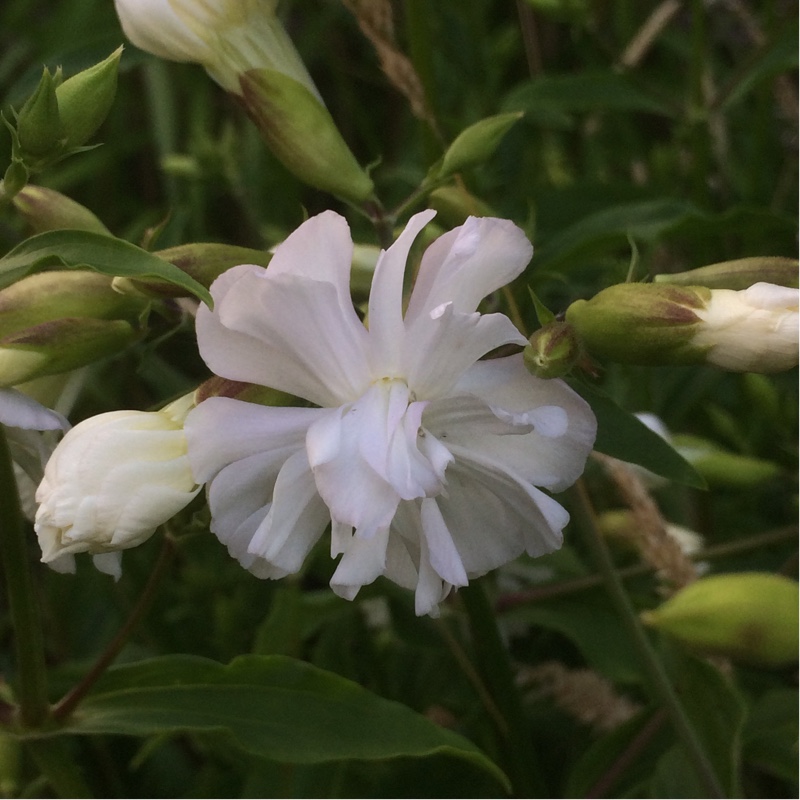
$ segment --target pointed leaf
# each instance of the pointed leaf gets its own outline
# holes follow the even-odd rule
[[[405,706],[377,696],[349,680],[289,657],[248,655],[237,658],[228,665],[193,656],[171,656],[156,658],[109,670],[63,731],[75,734],[117,734],[143,736],[193,731],[226,731],[238,747],[248,753],[287,763],[306,764],[347,759],[367,760],[440,754],[461,758],[489,773],[506,788],[509,782],[499,768],[472,743],[447,729],[441,728]]]
[[[40,267],[57,265],[69,268],[75,267],[88,268],[107,275],[134,278],[157,278],[182,287],[210,305],[212,301],[208,290],[176,266],[128,242],[111,236],[80,230],[56,230],[38,234],[22,242],[0,259],[0,288],[12,283]]]

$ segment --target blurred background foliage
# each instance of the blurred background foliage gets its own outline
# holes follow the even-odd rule
[[[452,186],[523,226],[535,244],[535,259],[512,293],[529,333],[536,326],[528,285],[555,312],[626,277],[679,271],[749,255],[793,256],[797,247],[797,4],[788,0],[597,0],[403,0],[394,3],[397,41],[420,75],[435,125],[419,120],[387,78],[350,10],[337,0],[285,0],[280,13],[344,137],[362,164],[371,164],[379,195],[388,208],[405,201],[456,134],[481,118],[505,111],[525,112],[487,164],[460,176]],[[130,661],[153,654],[191,653],[227,662],[241,653],[286,654],[338,673],[466,735],[495,757],[499,740],[476,685],[476,647],[456,596],[440,621],[415,618],[411,596],[382,581],[364,589],[355,603],[342,602],[326,588],[333,565],[322,549],[297,576],[278,582],[259,581],[241,569],[207,531],[206,512],[198,500],[173,525],[178,547],[151,611],[122,655]],[[117,99],[97,138],[103,146],[59,163],[38,179],[92,209],[118,237],[160,248],[192,241],[217,241],[264,249],[277,243],[306,216],[341,203],[298,183],[265,149],[254,126],[199,67],[161,62],[127,45],[122,58]],[[569,528],[565,549],[546,558],[516,562],[486,580],[518,673],[527,721],[550,796],[698,796],[671,731],[644,689],[643,674],[587,553]],[[669,484],[655,491],[664,516],[703,535],[702,557],[713,571],[763,570],[795,575],[797,375],[730,375],[706,367],[653,369],[611,366],[600,371],[603,387],[628,411],[655,411],[673,432],[697,434],[732,454],[770,463],[769,475],[754,481],[747,469],[717,477],[709,492]],[[292,767],[244,756],[220,736],[205,734],[148,739],[90,736],[73,744],[98,797],[478,797],[502,792],[489,776],[447,757]],[[665,660],[708,738],[724,722],[726,758],[733,759],[745,797],[796,797],[796,670],[732,665],[710,678],[705,666],[659,640]],[[4,0],[0,7],[0,105],[20,107],[47,64],[69,75],[102,59],[124,41],[111,0]],[[124,578],[116,585],[80,558],[78,577],[37,573],[45,608],[54,697],[67,690],[119,628],[146,583],[162,541],[157,537],[124,555]],[[189,327],[166,318],[151,338],[112,360],[92,366],[72,421],[113,408],[146,408],[193,387],[207,376]],[[658,583],[635,550],[618,547],[614,554],[637,609],[659,603]],[[620,505],[600,468],[592,466],[586,478],[600,512]],[[1,790],[7,795],[46,796],[47,787],[28,783],[28,762]],[[588,669],[607,682],[576,703],[568,676]],[[28,234],[21,221],[8,213],[0,219],[0,248],[5,252]],[[607,692],[620,718],[586,720],[577,712]],[[376,243],[369,221],[348,213],[357,241]],[[462,220],[442,204],[438,222],[446,228]],[[9,648],[0,649],[0,674],[10,670]],[[10,151],[8,132],[0,127],[0,153]],[[11,633],[3,616],[0,637],[7,646]]]

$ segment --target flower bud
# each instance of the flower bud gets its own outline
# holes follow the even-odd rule
[[[361,168],[345,143],[328,111],[314,94],[302,83],[275,70],[258,69],[246,72],[240,78],[244,106],[272,151],[288,170],[309,185],[356,203],[362,202],[372,195],[374,187],[370,178]]]
[[[60,154],[63,147],[65,136],[57,99],[56,78],[45,68],[37,88],[24,104],[17,116],[16,135],[20,151],[17,155],[31,166],[36,164],[38,160]]]
[[[110,235],[110,231],[93,212],[70,198],[52,189],[41,186],[27,185],[15,195],[13,202],[16,209],[35,233],[64,229],[81,230]]]
[[[710,487],[736,487],[743,488],[755,486],[778,477],[781,473],[781,467],[773,462],[760,458],[733,453],[723,449],[714,443],[699,437],[680,433],[672,438],[672,443],[676,449],[697,471]]]
[[[706,266],[680,273],[667,273],[656,275],[653,280],[657,283],[665,283],[690,286],[704,286],[708,288],[738,290],[745,289],[757,282],[765,282],[777,285],[798,288],[798,259],[783,257],[765,257],[761,256],[739,259]]]
[[[586,348],[592,355],[621,362],[649,365],[708,363],[733,371],[774,372],[788,369],[798,364],[798,290],[771,284],[759,283],[741,291],[661,284],[621,284],[607,288],[590,300],[574,302],[567,311],[566,320],[573,324]]]
[[[218,276],[232,267],[242,264],[253,264],[266,267],[271,259],[271,254],[265,251],[218,243],[190,243],[155,252],[154,255],[176,266],[205,287],[209,287]],[[126,292],[131,288],[154,297],[173,297],[190,296],[189,292],[174,284],[150,278],[133,279],[117,277],[113,280],[114,290]]]
[[[523,116],[523,112],[511,112],[493,116],[479,121],[462,131],[447,149],[433,177],[442,179],[482,163],[490,157],[511,126]]]
[[[798,654],[798,583],[783,576],[767,573],[732,573],[701,578],[680,591],[659,607],[641,614],[644,622],[675,637],[689,647],[706,654],[720,655],[751,664],[769,667],[778,667],[794,663]]]
[[[102,414],[85,420],[68,432],[56,448],[45,469],[44,477],[35,494],[39,505],[34,525],[42,552],[42,561],[58,571],[74,572],[74,553],[91,553],[98,569],[119,578],[121,551],[143,543],[164,523],[186,506],[199,492],[189,465],[183,423],[194,402],[190,394],[157,412],[119,411]]]
[[[524,363],[528,371],[537,377],[546,379],[560,377],[568,373],[578,362],[582,355],[580,341],[569,322],[551,321],[532,334],[523,352]]]
[[[168,60],[201,64],[218,84],[230,93],[241,94],[240,77],[245,71],[262,68],[278,71],[305,85],[319,99],[318,92],[293,44],[275,13],[277,0],[214,0],[208,3],[197,0],[115,0],[116,9],[126,36],[140,49]]]
[[[118,351],[137,338],[138,319],[146,304],[140,299],[123,296],[111,289],[112,279],[87,270],[45,272],[28,276],[0,291],[0,386],[10,386],[39,376],[67,371]]]
[[[66,148],[79,147],[89,140],[105,119],[112,105],[116,93],[118,66],[123,47],[119,47],[105,60],[69,78],[59,85],[55,92],[58,102],[58,108],[66,141]]]
[[[710,301],[700,314],[702,323],[693,342],[694,346],[705,349],[707,362],[731,371],[769,373],[791,369],[798,365],[798,298],[800,294],[797,289],[766,283],[757,283],[744,290],[738,291],[722,289],[712,291]]]
[[[431,192],[428,199],[429,206],[438,212],[440,222],[448,228],[456,227],[463,224],[469,216],[495,216],[493,210],[485,203],[470,193],[460,185],[440,187]]]

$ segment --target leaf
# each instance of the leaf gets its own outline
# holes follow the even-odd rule
[[[207,289],[176,266],[126,241],[106,235],[81,230],[56,230],[42,233],[25,240],[0,259],[0,288],[12,283],[40,267],[56,265],[71,268],[88,268],[106,275],[133,278],[157,278],[184,288],[208,304],[212,303],[210,294]]]
[[[292,764],[308,764],[347,759],[367,760],[439,754],[460,758],[484,770],[505,787],[510,785],[501,770],[472,743],[447,729],[441,728],[405,706],[377,696],[349,680],[288,657],[247,655],[237,658],[228,665],[193,656],[165,656],[111,669],[101,680],[62,732],[68,733],[147,736],[167,733],[213,731],[227,732],[238,747],[250,754]]]
[[[690,722],[695,730],[710,764],[727,797],[743,797],[740,779],[742,736],[746,709],[742,698],[729,681],[716,667],[673,648],[668,648],[666,662],[672,679]],[[651,790],[652,797],[704,797],[702,785],[682,747],[665,753],[664,761],[656,771]]]
[[[567,227],[538,247],[532,263],[541,269],[546,265],[550,269],[564,261],[581,257],[588,251],[594,251],[611,247],[629,247],[628,240],[630,236],[638,240],[653,241],[674,228],[699,214],[698,209],[689,202],[666,198],[618,204],[592,214]]]
[[[698,488],[706,488],[705,482],[690,463],[683,458],[668,442],[648,428],[634,415],[623,409],[609,396],[599,388],[571,379],[568,383],[589,403],[597,419],[598,429],[594,449],[609,456],[644,467],[652,472],[675,482]]]
[[[668,116],[672,114],[669,108],[638,87],[630,77],[610,70],[595,70],[572,74],[548,75],[535,78],[511,91],[503,102],[503,107],[508,110],[523,111],[535,119],[607,110],[643,112]]]
[[[745,725],[744,736],[744,757],[747,762],[776,777],[797,785],[798,698],[798,690],[786,688],[769,691],[757,701],[751,710]]]

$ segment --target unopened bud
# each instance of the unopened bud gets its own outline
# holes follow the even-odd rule
[[[374,187],[370,178],[361,168],[341,136],[330,114],[320,101],[305,85],[275,70],[258,69],[246,72],[240,78],[244,106],[274,154],[292,173],[309,185],[356,203],[361,203],[372,195]]]
[[[76,270],[47,272],[28,276],[0,291],[0,386],[11,386],[40,376],[64,372],[119,351],[138,337],[136,325],[145,305],[141,300],[121,295],[113,291],[110,278],[93,272]]]
[[[55,190],[41,186],[27,185],[16,194],[13,201],[16,209],[35,233],[64,229],[81,230],[110,235],[110,231],[93,212],[77,202]]]
[[[680,591],[658,608],[643,613],[642,618],[645,623],[673,636],[690,648],[705,654],[719,655],[761,666],[779,667],[796,662],[798,654],[798,583],[783,576],[767,573],[732,573],[701,578]]]
[[[726,451],[714,443],[699,437],[683,434],[678,434],[673,437],[672,443],[678,451],[697,471],[710,487],[738,487],[742,488],[755,486],[778,477],[782,471],[779,465],[767,460]]]
[[[764,282],[781,286],[798,288],[798,259],[784,257],[765,257],[761,256],[740,259],[714,264],[679,273],[655,275],[654,282],[691,286],[703,286],[714,289],[742,290],[758,282]]]
[[[56,374],[74,369],[118,352],[138,339],[138,333],[129,322],[118,320],[103,320],[83,318],[65,318],[30,326],[23,331],[0,338],[0,386],[12,386],[45,375]]]
[[[706,362],[732,371],[769,373],[790,369],[798,364],[798,290],[759,282],[743,291],[663,284],[621,284],[607,288],[590,300],[574,302],[567,311],[566,320],[573,324],[587,350],[598,357],[621,362],[648,365],[689,364]]]
[[[523,116],[523,112],[511,112],[493,116],[479,121],[462,131],[447,149],[439,166],[434,168],[434,178],[438,180],[481,164],[489,158],[512,125]]]
[[[112,105],[116,93],[118,66],[122,51],[121,46],[103,61],[67,79],[56,90],[59,111],[68,148],[79,147],[89,140],[105,119]]]
[[[584,345],[592,355],[620,362],[655,365],[660,364],[695,363],[702,360],[703,353],[690,344],[701,321],[699,314],[710,298],[710,290],[694,287],[681,287],[634,283],[613,285],[587,301],[580,300],[573,303],[566,312],[566,320],[572,324]]]
[[[226,397],[267,406],[296,406],[298,401],[296,397],[287,393],[267,387],[257,385],[214,376],[201,384],[194,393],[194,403],[198,405],[207,399],[213,397]]]
[[[35,166],[40,159],[57,156],[62,151],[65,135],[57,99],[56,78],[45,68],[37,88],[24,104],[17,116],[16,134],[20,150],[18,154],[31,166]]]
[[[438,187],[428,197],[429,206],[438,212],[440,222],[449,228],[456,227],[463,224],[469,216],[495,216],[493,210],[485,203],[470,193],[460,185]]]
[[[537,377],[546,379],[560,377],[570,372],[582,356],[580,341],[571,325],[566,322],[554,321],[546,324],[532,335],[523,352],[524,363],[529,372]]]
[[[269,252],[219,243],[188,243],[152,253],[177,267],[204,286],[209,287],[214,280],[231,267],[243,264],[253,264],[266,267],[271,259]],[[150,297],[180,297],[191,296],[190,292],[175,284],[153,278],[114,278],[113,285],[116,291]]]

